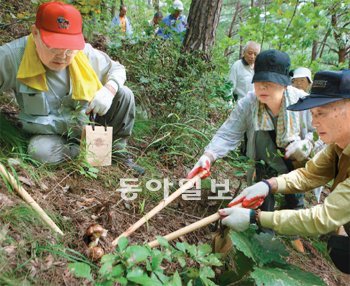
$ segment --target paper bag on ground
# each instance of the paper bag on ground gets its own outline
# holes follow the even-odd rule
[[[112,149],[112,141],[113,127],[95,126],[90,125],[86,125],[83,130],[82,137],[82,143],[81,147],[85,148],[86,154],[86,160],[93,166],[107,166],[111,165]]]

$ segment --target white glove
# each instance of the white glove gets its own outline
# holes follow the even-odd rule
[[[286,147],[285,158],[289,158],[293,160],[299,161],[303,161],[307,159],[312,151],[313,145],[309,140],[305,139],[301,140],[295,141],[291,143]]]
[[[209,172],[205,175],[201,177],[202,179],[208,177],[210,174],[211,162],[211,158],[207,155],[205,154],[200,157],[200,158],[193,168],[189,173],[187,176],[187,179],[191,179],[198,174],[204,170],[208,171]]]
[[[95,116],[97,114],[101,116],[105,115],[110,108],[112,104],[114,96],[111,91],[104,86],[102,88],[97,91],[95,96],[91,102],[90,103],[86,111],[87,115],[88,114],[92,111]]]
[[[222,218],[222,224],[227,226],[234,230],[239,232],[244,231],[249,228],[250,222],[251,212],[254,210],[243,208],[237,207],[233,207],[231,208],[227,208],[219,210],[219,215],[225,218]]]
[[[270,189],[269,185],[265,182],[262,181],[244,189],[239,195],[228,204],[229,208],[240,203],[242,203],[242,207],[246,208],[250,208],[254,209],[260,206],[264,201],[264,200],[269,193]]]

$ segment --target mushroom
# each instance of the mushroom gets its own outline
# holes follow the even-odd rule
[[[106,237],[107,233],[107,230],[102,227],[101,225],[97,224],[92,224],[86,229],[85,234],[83,238],[84,242],[90,247],[88,248],[95,247],[98,245],[98,244],[100,237]]]
[[[101,259],[101,258],[104,254],[104,250],[101,248],[103,247],[95,246],[88,249],[88,257],[94,261],[97,261]]]
[[[107,234],[107,230],[102,227],[101,225],[97,224],[91,224],[86,230],[85,234],[88,236],[94,236],[95,238],[99,237],[98,238],[102,236],[103,237],[105,237]]]

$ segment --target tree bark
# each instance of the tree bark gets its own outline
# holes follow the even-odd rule
[[[344,48],[340,48],[338,51],[338,62],[341,63],[345,63],[346,59],[346,49]]]
[[[209,61],[211,57],[211,50],[214,44],[215,40],[215,35],[216,31],[219,21],[222,5],[223,0],[193,0],[190,9],[188,19],[188,27],[184,41],[183,46],[183,52],[190,52],[199,51],[202,55],[205,60]]]
[[[335,41],[336,41],[338,50],[337,49],[338,59],[338,64],[345,63],[346,59],[346,45],[343,41],[341,32],[337,32],[340,30],[338,26],[338,17],[336,14],[332,14],[331,18],[331,22],[333,29],[333,34]]]

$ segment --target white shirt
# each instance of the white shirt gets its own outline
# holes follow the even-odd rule
[[[254,91],[254,87],[252,83],[252,79],[254,74],[254,69],[252,68],[248,65],[244,65],[242,61],[242,59],[241,59],[237,61],[231,66],[229,78],[233,85],[233,92],[238,95],[238,99],[240,99],[247,95],[249,91]]]

